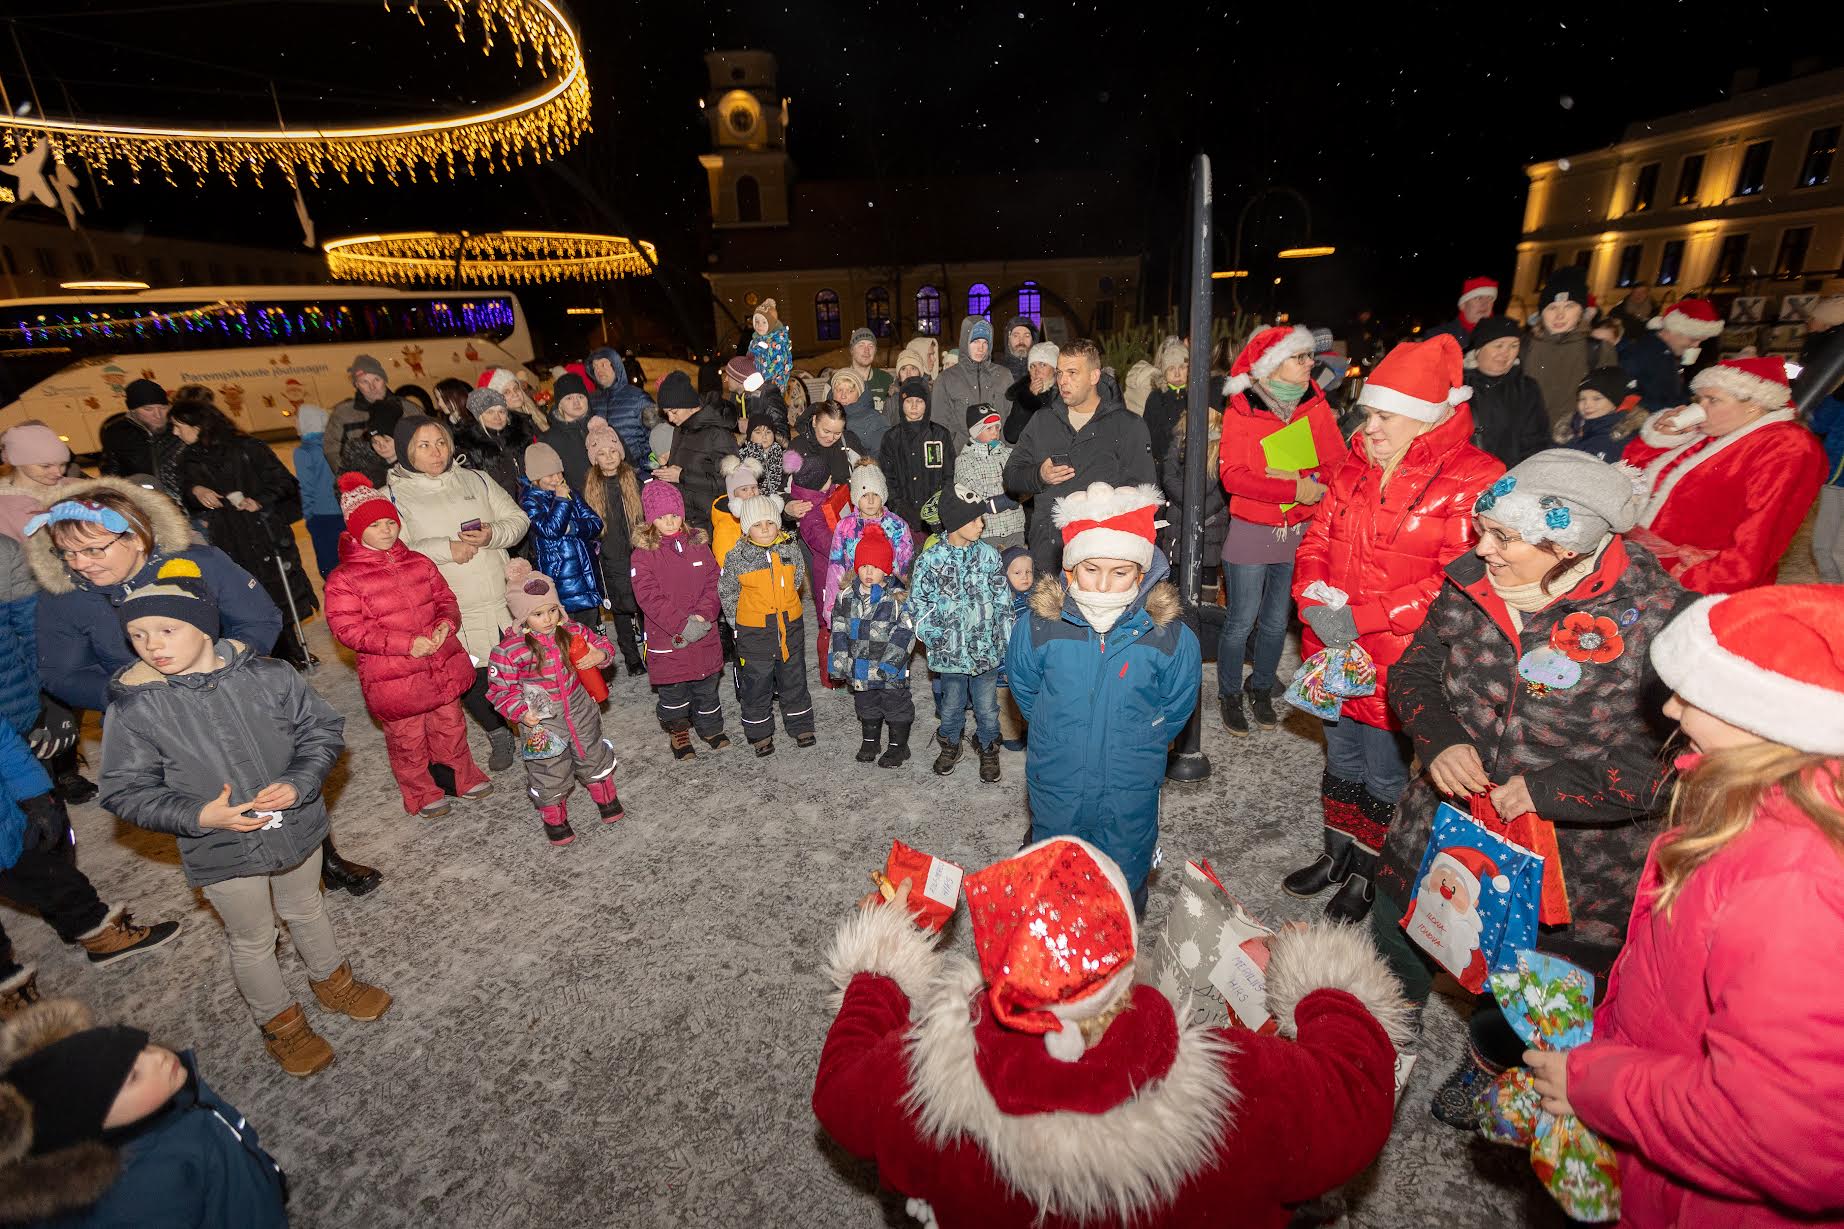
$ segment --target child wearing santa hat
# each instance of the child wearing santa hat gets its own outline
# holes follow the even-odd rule
[[[382,727],[389,764],[408,814],[436,818],[449,812],[444,788],[472,801],[489,795],[493,788],[471,756],[460,698],[474,685],[474,666],[456,633],[462,624],[457,599],[434,562],[402,543],[399,513],[388,495],[356,472],[340,477],[341,501],[347,527],[340,540],[341,563],[325,579],[325,613],[331,634],[356,653],[359,683],[366,706]],[[436,782],[431,766],[442,768],[445,780]]]
[[[1155,548],[1161,495],[1150,485],[1129,487],[1098,483],[1056,501],[1053,515],[1063,537],[1062,574],[1039,578],[1029,599],[1030,616],[1015,624],[1004,663],[1013,700],[1030,727],[1026,768],[1034,836],[1072,835],[1094,843],[1121,867],[1137,912],[1143,912],[1158,838],[1158,812],[1169,743],[1178,735],[1198,702],[1202,659],[1197,636],[1181,619],[1178,591],[1166,581],[1170,566]]]
[[[1623,955],[1595,1019],[1594,1040],[1565,1053],[1526,1052],[1546,1109],[1577,1115],[1619,1153],[1622,1223],[1635,1225],[1780,1226],[1839,1223],[1844,1216],[1844,1137],[1834,1118],[1844,1087],[1844,984],[1823,966],[1844,944],[1844,589],[1815,585],[1768,587],[1701,599],[1678,616],[1652,644],[1651,663],[1675,693],[1667,708],[1688,742],[1666,832],[1651,844]]]
[[[1273,1037],[1181,1020],[1158,988],[1134,981],[1138,932],[1127,878],[1106,853],[1079,839],[1056,836],[965,878],[977,963],[936,950],[937,937],[911,923],[908,880],[886,906],[874,893],[839,929],[827,961],[839,1008],[820,1057],[812,1101],[820,1125],[844,1150],[877,1163],[881,1183],[908,1198],[908,1211],[924,1224],[1009,1229],[1031,1226],[1228,1224],[1276,1229],[1289,1223],[1292,1205],[1319,1195],[1360,1172],[1380,1152],[1392,1120],[1394,1037],[1405,1033],[1409,1010],[1366,935],[1347,926],[1289,929],[1269,940],[1266,1005],[1281,1027]]]

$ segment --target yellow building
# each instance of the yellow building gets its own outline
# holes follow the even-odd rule
[[[1734,312],[1735,300],[1767,299],[1758,320],[1784,319],[1781,299],[1844,289],[1844,170],[1837,158],[1844,117],[1844,69],[1737,92],[1722,103],[1630,125],[1619,143],[1605,149],[1532,164],[1514,285],[1507,309],[1524,316],[1553,268],[1570,262],[1585,267],[1591,292],[1608,308],[1636,285],[1652,286],[1660,303],[1688,296],[1713,296],[1737,322],[1749,319],[1749,311]]]

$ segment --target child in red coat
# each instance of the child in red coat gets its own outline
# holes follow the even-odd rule
[[[570,844],[575,838],[567,818],[567,800],[575,780],[584,783],[604,823],[614,823],[625,816],[613,778],[617,762],[609,741],[602,735],[599,708],[589,688],[601,681],[596,668],[614,658],[614,648],[600,632],[571,621],[563,609],[555,582],[516,558],[507,564],[506,600],[513,622],[489,656],[487,700],[522,734],[520,753],[526,767],[530,794],[553,847]]]
[[[1525,1052],[1548,1110],[1574,1114],[1612,1145],[1619,1157],[1622,1225],[1712,1229],[1844,1225],[1844,1136],[1835,1118],[1844,1087],[1844,984],[1825,970],[1844,947],[1844,588],[1811,586],[1768,586],[1700,600],[1681,613],[1651,643],[1651,663],[1675,694],[1664,710],[1679,723],[1692,753],[1682,758],[1668,829],[1650,848],[1623,951],[1615,964],[1590,1042],[1566,1052]]]
[[[356,471],[340,478],[341,504],[347,527],[339,541],[340,564],[327,576],[324,595],[327,623],[333,635],[357,654],[358,678],[367,707],[382,727],[391,770],[400,788],[406,812],[434,818],[449,812],[444,790],[431,775],[431,765],[446,766],[455,792],[469,801],[486,797],[493,788],[470,754],[460,699],[474,683],[474,666],[456,634],[461,624],[457,599],[433,562],[400,542],[401,523],[394,502]]]
[[[1410,1010],[1366,934],[1349,926],[1288,930],[1271,939],[1267,1000],[1282,1033],[1271,1037],[1181,1022],[1158,989],[1134,982],[1136,923],[1128,886],[1113,860],[1082,840],[1058,836],[965,878],[978,965],[936,952],[936,937],[911,923],[908,880],[887,907],[874,893],[840,928],[829,957],[829,972],[842,997],[820,1059],[812,1103],[821,1125],[847,1152],[876,1161],[881,1183],[909,1197],[911,1214],[942,1229],[1117,1225],[1274,1227],[1288,1224],[1292,1205],[1324,1193],[1368,1167],[1388,1137],[1393,1109],[1393,1036],[1405,1036]]]
[[[675,484],[654,480],[642,487],[641,500],[645,524],[634,531],[631,561],[633,589],[646,623],[647,676],[657,693],[656,712],[676,759],[696,758],[690,737],[693,730],[714,750],[729,746],[718,687],[723,665],[721,641],[713,631],[721,616],[718,569],[706,532],[686,526],[684,501]]]

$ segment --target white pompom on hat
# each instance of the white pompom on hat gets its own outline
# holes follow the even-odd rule
[[[1290,327],[1279,326],[1262,329],[1251,336],[1233,362],[1225,387],[1226,396],[1244,392],[1254,381],[1265,379],[1276,371],[1281,363],[1293,356],[1316,354],[1316,342],[1312,330],[1301,324]]]
[[[1099,482],[1055,501],[1053,520],[1064,541],[1063,568],[1067,570],[1090,558],[1119,559],[1138,564],[1143,569],[1151,566],[1159,524],[1155,512],[1165,501],[1159,490],[1149,484],[1117,487]]]
[[[1425,341],[1399,343],[1375,367],[1358,398],[1359,405],[1429,423],[1441,422],[1453,408],[1466,402],[1473,392],[1464,382],[1464,362],[1459,343],[1449,334],[1439,334]]]

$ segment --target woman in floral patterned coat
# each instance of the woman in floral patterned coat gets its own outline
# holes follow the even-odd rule
[[[1371,927],[1412,1001],[1427,1000],[1435,966],[1401,929],[1406,907],[1439,907],[1414,896],[1416,879],[1440,801],[1512,823],[1510,839],[1546,855],[1539,947],[1590,969],[1601,986],[1621,945],[1653,827],[1648,821],[1664,782],[1662,699],[1646,650],[1687,596],[1651,554],[1625,539],[1643,503],[1635,471],[1573,450],[1539,452],[1499,479],[1475,504],[1480,545],[1453,561],[1424,624],[1391,673],[1390,701],[1425,770],[1405,794],[1384,848]],[[1474,1012],[1470,1055],[1435,1095],[1434,1115],[1452,1125],[1471,1127],[1470,1092],[1475,1081],[1519,1060],[1522,1047],[1494,1008],[1484,1004]]]

